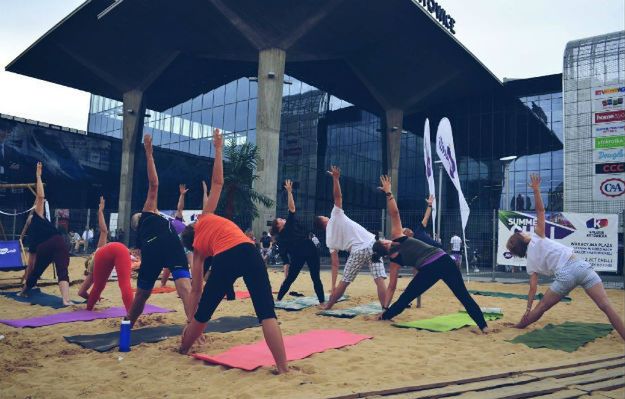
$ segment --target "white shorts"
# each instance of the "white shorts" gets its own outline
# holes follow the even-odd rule
[[[358,250],[351,251],[344,268],[342,280],[347,283],[353,282],[363,265],[367,265],[374,279],[378,278],[382,278],[386,279],[387,276],[385,270],[383,262],[373,262],[372,259],[373,251],[370,247]]]
[[[581,259],[572,258],[568,260],[566,264],[556,270],[555,275],[555,279],[550,287],[551,290],[563,296],[567,295],[571,291],[577,286],[581,286],[585,289],[588,289],[602,281],[601,279],[589,263]]]

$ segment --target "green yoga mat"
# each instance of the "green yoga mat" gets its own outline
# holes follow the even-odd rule
[[[434,317],[434,318],[418,320],[410,322],[397,323],[393,323],[393,326],[403,328],[413,328],[431,331],[434,332],[444,332],[459,329],[468,326],[476,326],[476,324],[465,311],[462,311],[457,313]],[[488,321],[496,320],[504,316],[502,313],[483,313],[485,320]]]
[[[558,325],[549,324],[543,328],[532,331],[518,336],[507,342],[524,344],[531,348],[546,348],[556,350],[561,350],[567,352],[573,352],[589,342],[607,335],[614,329],[610,324],[598,323],[588,323],[566,322]]]
[[[507,298],[522,299],[527,300],[529,296],[522,294],[518,294],[501,292],[497,292],[474,290],[469,290],[469,293],[475,295],[497,297],[503,298]],[[535,295],[535,300],[541,300],[544,296],[541,292]],[[563,297],[560,302],[570,302],[573,300],[569,297]]]
[[[274,306],[278,309],[281,309],[289,311],[299,311],[319,304],[317,297],[301,297],[293,300],[281,301],[276,301]],[[345,295],[338,299],[338,303],[345,300],[349,297]],[[326,301],[329,300],[329,297],[326,293]]]
[[[359,315],[370,315],[382,313],[383,310],[379,302],[374,302],[367,304],[358,306],[350,308],[342,309],[338,309],[326,310],[316,313],[320,315],[341,318],[353,318]]]

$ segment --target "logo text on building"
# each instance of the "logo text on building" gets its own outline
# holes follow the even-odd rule
[[[441,6],[436,1],[432,0],[413,0],[434,16],[439,22],[453,34],[455,34],[455,26],[456,20]]]

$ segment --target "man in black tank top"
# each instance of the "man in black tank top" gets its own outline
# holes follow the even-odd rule
[[[131,224],[133,229],[137,230],[137,239],[136,246],[141,252],[142,261],[137,280],[137,289],[132,306],[127,316],[133,325],[142,312],[154,286],[163,268],[170,268],[178,294],[183,303],[188,320],[193,317],[194,305],[190,304],[190,295],[191,287],[189,267],[185,253],[177,234],[173,230],[169,221],[160,215],[157,207],[158,187],[158,177],[153,156],[152,137],[147,133],[144,137],[144,146],[146,155],[149,186],[147,197],[142,212],[133,215]]]

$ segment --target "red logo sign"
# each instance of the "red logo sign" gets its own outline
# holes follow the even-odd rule
[[[618,110],[620,111],[615,111],[600,113],[596,113],[595,116],[595,123],[604,123],[620,121],[624,121],[625,119],[625,110]]]
[[[625,180],[617,178],[612,178],[605,180],[601,183],[600,188],[601,193],[606,196],[611,197],[617,197],[623,195],[625,192]]]
[[[596,164],[595,167],[595,173],[598,174],[605,174],[620,173],[625,172],[625,165],[624,161],[619,163],[610,163]]]

